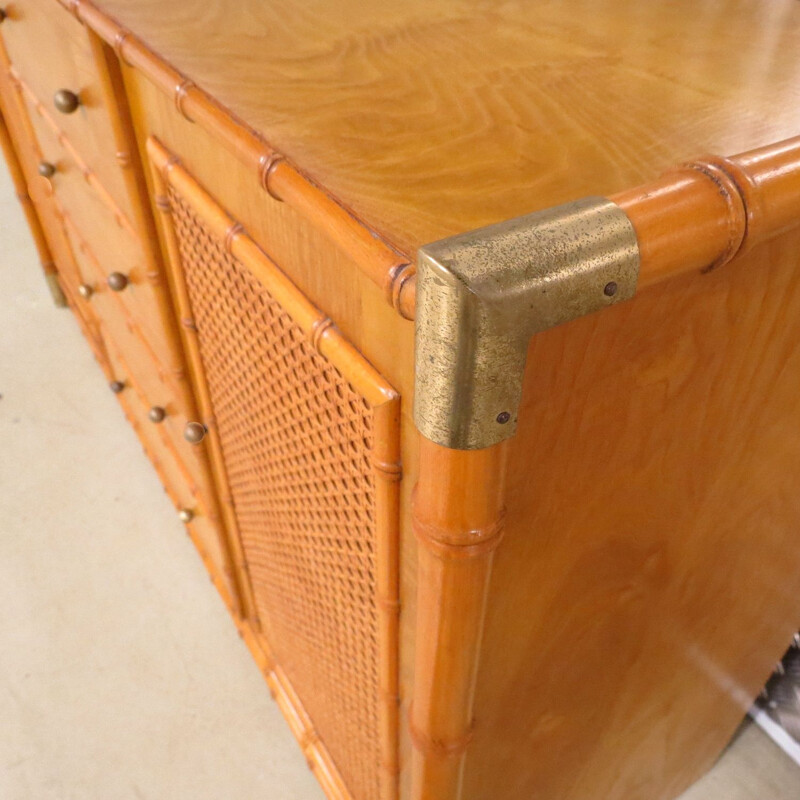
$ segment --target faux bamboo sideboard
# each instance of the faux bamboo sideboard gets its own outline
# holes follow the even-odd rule
[[[0,12],[0,138],[56,304],[70,306],[327,796],[358,800],[672,800],[719,755],[800,623],[800,6],[795,0],[486,2],[447,0],[304,2],[196,0],[14,0]]]

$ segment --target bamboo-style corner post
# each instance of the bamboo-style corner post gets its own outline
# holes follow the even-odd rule
[[[494,552],[503,535],[506,452],[505,442],[485,449],[466,451],[442,447],[421,436],[419,478],[414,497],[413,524],[418,543],[418,583],[414,693],[409,722],[413,746],[412,767],[412,800],[450,800],[459,796],[465,753],[473,731],[472,707],[487,595]]]
[[[418,267],[414,417],[420,436],[420,464],[413,511],[413,527],[419,544],[414,689],[409,724],[413,746],[411,800],[460,800],[465,756],[473,731],[473,702],[493,555],[503,536],[507,448],[516,428],[526,354],[531,334],[579,314],[599,309],[633,295],[638,269],[638,252],[631,222],[617,206],[601,198],[592,198],[435,243],[419,250]]]

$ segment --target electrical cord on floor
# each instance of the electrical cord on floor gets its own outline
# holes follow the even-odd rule
[[[767,713],[771,719],[783,728],[796,742],[800,743],[800,631],[794,635],[792,645],[776,668],[757,701],[757,705]]]

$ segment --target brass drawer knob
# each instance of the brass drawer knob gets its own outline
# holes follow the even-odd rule
[[[56,167],[53,163],[45,161],[41,161],[38,166],[38,174],[43,177],[48,178],[52,177],[56,171]]]
[[[199,444],[204,438],[207,432],[206,426],[199,422],[188,422],[184,429],[184,437],[186,441],[192,444]]]
[[[119,292],[123,291],[127,286],[129,282],[128,277],[119,272],[111,272],[107,278],[107,284],[112,291]]]
[[[159,406],[154,406],[149,409],[148,413],[148,417],[151,422],[156,423],[160,423],[165,419],[166,415],[166,411],[163,407]]]
[[[82,298],[88,300],[93,295],[94,291],[91,285],[87,284],[81,284],[78,288],[78,292]]]
[[[179,509],[178,516],[181,522],[186,523],[191,522],[194,517],[194,512],[190,509],[184,509]]]
[[[76,111],[80,104],[80,100],[77,94],[69,90],[61,89],[55,92],[53,100],[55,108],[60,112],[64,114],[70,114]]]
[[[122,392],[125,387],[124,382],[118,380],[114,380],[109,383],[109,387],[114,394],[118,394],[118,393]]]

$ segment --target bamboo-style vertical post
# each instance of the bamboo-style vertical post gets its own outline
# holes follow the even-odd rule
[[[414,690],[409,723],[413,747],[411,800],[457,800],[460,794],[465,755],[473,730],[473,701],[487,594],[494,551],[503,536],[506,443],[473,451],[451,450],[420,437],[420,471],[414,499],[413,522],[418,544],[418,583]]]
[[[156,205],[161,215],[161,232],[167,255],[167,263],[177,311],[181,321],[180,333],[197,393],[197,418],[202,419],[208,430],[210,454],[206,451],[205,443],[199,447],[199,457],[219,492],[221,503],[217,504],[214,497],[206,498],[210,509],[223,529],[226,567],[235,590],[234,605],[235,613],[258,627],[255,607],[230,496],[220,445],[212,420],[212,406],[205,381],[196,333],[191,320],[191,308],[187,289],[183,281],[180,267],[181,256],[170,216],[167,181],[163,171],[169,170],[170,162],[166,153],[159,145],[150,151]],[[194,408],[189,406],[188,413],[192,413]]]
[[[123,76],[114,51],[92,29],[86,29],[96,66],[105,105],[114,110],[109,116],[114,140],[116,160],[120,168],[126,191],[131,201],[132,227],[146,263],[146,278],[152,287],[158,306],[160,324],[166,329],[170,352],[161,355],[161,360],[168,359],[168,367],[174,378],[181,393],[181,399],[185,402],[192,392],[187,384],[180,344],[180,334],[176,323],[166,282],[163,260],[157,238],[155,224],[151,213],[146,183],[137,145],[130,111],[127,104]]]
[[[396,396],[375,408],[375,437],[372,456],[375,475],[376,509],[378,538],[376,548],[379,664],[379,733],[381,745],[381,800],[396,800],[398,791],[399,762],[398,758],[399,718],[399,654],[398,650],[399,622],[399,551],[398,530],[399,508],[399,484],[401,477],[399,431],[400,419],[400,399]]]

